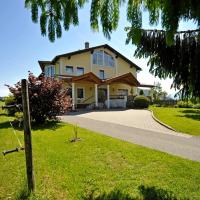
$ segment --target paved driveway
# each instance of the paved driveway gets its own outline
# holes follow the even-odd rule
[[[146,110],[134,110],[130,109],[129,110],[125,110],[105,111],[99,111],[80,113],[77,116],[100,121],[106,122],[123,125],[124,126],[140,128],[142,129],[154,131],[162,133],[165,133],[178,135],[180,134],[175,132],[171,130],[170,130],[157,122],[153,119],[150,111]],[[189,135],[185,135],[186,137]]]
[[[193,160],[200,161],[200,137],[179,133],[170,130],[156,122],[151,116],[150,112],[146,110],[127,110],[123,111],[104,111],[82,112],[77,112],[66,115],[61,117],[63,121],[68,123],[77,124],[81,127],[86,128],[99,133],[113,137],[133,143],[148,147],[165,152],[185,158]]]

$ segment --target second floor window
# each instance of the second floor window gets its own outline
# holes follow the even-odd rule
[[[45,76],[48,77],[54,77],[55,73],[55,66],[46,66],[45,69]]]
[[[113,67],[115,66],[115,62],[113,57],[106,52],[102,50],[98,51],[95,51],[93,54],[93,64],[95,64],[101,66],[108,66]]]
[[[74,74],[73,73],[73,66],[66,66],[66,73],[70,75]]]
[[[77,75],[79,76],[84,74],[84,68],[82,67],[77,67]]]
[[[105,79],[105,77],[104,70],[100,70],[99,73],[99,78],[101,79]]]

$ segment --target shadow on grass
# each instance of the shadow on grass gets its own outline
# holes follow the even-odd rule
[[[56,130],[56,129],[61,127],[65,125],[63,124],[59,121],[48,121],[43,124],[39,124],[33,123],[31,125],[31,129],[34,130],[48,130],[46,129],[52,130]],[[9,121],[5,121],[7,122],[1,122],[0,125],[0,129],[12,128]],[[14,128],[19,131],[23,131],[23,125],[22,123],[20,127],[19,128],[19,123],[17,122],[18,123],[13,123]]]
[[[26,185],[24,185],[18,193],[15,199],[16,200],[28,200],[30,196],[30,191],[29,193]]]
[[[172,192],[167,191],[163,189],[154,187],[155,186],[150,187],[142,185],[138,187],[138,188],[140,195],[140,197],[132,197],[128,194],[122,192],[118,189],[116,189],[108,193],[104,193],[97,195],[96,196],[95,191],[93,191],[87,196],[82,198],[85,200],[177,200],[181,198],[176,197]],[[186,198],[183,200],[187,200]]]
[[[191,110],[186,110],[178,111],[185,114],[183,115],[177,115],[177,117],[184,117],[199,121],[200,121],[200,110],[195,110],[189,109]]]
[[[6,122],[1,122],[0,125],[0,129],[2,129],[11,128],[10,124],[7,120]]]
[[[43,124],[32,123],[32,130],[47,130],[47,129],[51,130],[55,130],[63,126],[63,123],[59,122],[61,121],[55,120],[53,121],[47,121]]]
[[[6,113],[0,113],[0,116],[4,116],[9,117]]]

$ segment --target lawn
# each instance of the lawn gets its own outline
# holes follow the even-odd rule
[[[36,190],[35,194],[30,197],[32,199],[39,199],[77,200],[81,199],[88,200],[124,200],[147,199],[157,200],[155,199],[171,200],[187,198],[192,199],[200,199],[200,163],[184,159],[125,142],[95,133],[85,129],[78,128],[78,136],[82,138],[82,141],[74,143],[68,142],[73,136],[73,126],[69,124],[49,122],[44,126],[33,127],[33,149]],[[0,199],[27,199],[25,187],[25,168],[24,153],[20,152],[7,155],[6,157],[0,156]],[[0,151],[18,146],[8,122],[8,118],[4,113],[0,113]],[[17,133],[23,142],[23,132],[18,130]]]
[[[200,135],[200,109],[184,108],[173,108],[157,107],[153,107],[153,106],[149,109],[153,111],[155,117],[161,121],[175,129],[177,131],[190,134],[193,135]]]

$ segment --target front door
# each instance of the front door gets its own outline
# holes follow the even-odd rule
[[[105,103],[105,101],[107,98],[107,89],[105,88],[98,88],[98,102],[103,103]]]

